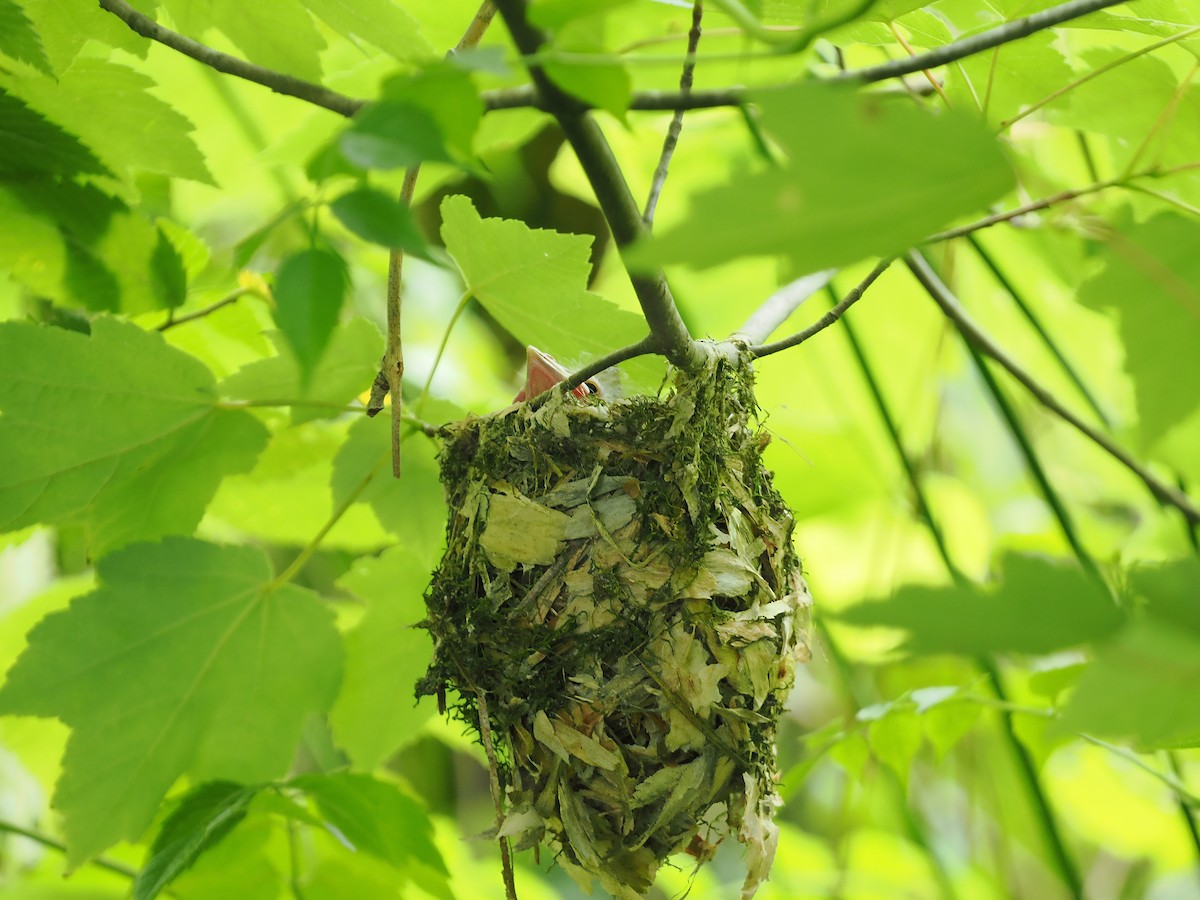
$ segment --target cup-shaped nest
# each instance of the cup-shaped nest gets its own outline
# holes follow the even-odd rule
[[[435,658],[417,693],[455,692],[455,711],[478,732],[481,693],[504,778],[508,811],[501,832],[519,849],[547,841],[569,873],[589,890],[594,878],[615,897],[636,898],[648,890],[662,861],[682,851],[704,861],[731,832],[745,844],[748,872],[742,897],[750,897],[769,872],[778,832],[771,819],[778,804],[775,736],[797,663],[807,660],[809,596],[792,543],[793,519],[760,459],[766,441],[756,422],[750,366],[716,356],[699,375],[678,375],[668,397],[581,401],[556,391],[540,408],[526,402],[489,417],[469,419],[450,428],[440,464],[450,506],[446,552],[427,591],[428,627],[435,641]]]

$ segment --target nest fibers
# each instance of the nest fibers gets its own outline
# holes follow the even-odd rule
[[[730,832],[746,845],[748,873],[742,895],[748,899],[769,872],[779,832],[771,819],[778,804],[775,733],[798,662],[807,660],[809,596],[791,540],[793,518],[760,461],[765,436],[750,423],[755,408],[749,367],[716,357],[698,376],[679,376],[670,397],[581,402],[558,391],[536,411],[528,404],[453,425],[440,462],[449,500],[448,547],[427,594],[428,628],[435,640],[435,658],[417,693],[457,692],[456,712],[475,728],[479,722],[478,693],[483,693],[509,805],[501,832],[520,850],[547,840],[560,863],[587,890],[595,879],[617,898],[636,898],[648,891],[663,860],[682,851],[705,861]]]

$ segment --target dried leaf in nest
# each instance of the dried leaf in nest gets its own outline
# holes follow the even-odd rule
[[[501,833],[521,849],[547,840],[563,866],[587,889],[595,879],[617,898],[637,898],[650,889],[661,862],[680,851],[704,860],[732,832],[747,846],[748,871],[742,897],[750,897],[769,872],[779,832],[771,820],[778,803],[775,734],[797,663],[808,659],[808,593],[791,540],[792,518],[763,466],[749,366],[718,358],[694,377],[679,375],[670,397],[581,402],[558,393],[536,410],[527,404],[455,425],[442,457],[442,475],[449,497],[448,547],[427,594],[428,628],[435,640],[435,659],[417,692],[457,691],[456,713],[478,727],[477,691],[486,693],[491,729],[504,762],[508,811]]]

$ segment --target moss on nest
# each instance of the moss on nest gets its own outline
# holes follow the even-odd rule
[[[519,849],[548,841],[564,867],[586,887],[595,879],[616,897],[635,898],[647,892],[663,859],[681,851],[706,860],[724,837],[733,832],[747,847],[748,874],[742,896],[749,897],[769,872],[777,834],[771,819],[777,804],[775,734],[797,662],[808,659],[808,594],[791,540],[792,518],[760,460],[765,441],[753,421],[755,410],[750,366],[714,356],[705,372],[679,377],[669,397],[582,402],[558,392],[536,410],[529,403],[453,425],[440,462],[450,505],[446,552],[426,597],[436,656],[417,693],[456,691],[456,713],[478,729],[477,691],[486,693],[490,727],[503,761],[508,810],[502,831]]]

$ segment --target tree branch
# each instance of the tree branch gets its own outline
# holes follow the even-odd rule
[[[747,89],[740,85],[714,89],[692,90],[685,92],[670,90],[646,90],[633,93],[629,109],[639,111],[661,111],[705,109],[740,106],[748,101]],[[480,93],[486,110],[491,111],[531,107],[551,111],[534,85],[522,85],[514,87],[484,91]]]
[[[672,118],[653,177],[643,214],[643,218],[648,228],[652,227],[657,204],[667,176],[669,167],[682,127],[684,110],[676,109]],[[694,0],[691,27],[688,34],[687,48],[680,80],[680,95],[687,96],[691,91],[696,60],[695,56],[701,35],[701,24],[703,9],[702,0]]]
[[[648,355],[655,352],[656,343],[652,335],[648,335],[643,340],[611,352],[593,361],[571,375],[556,387],[566,392],[574,389],[596,375],[614,366],[639,356]]]
[[[958,300],[940,280],[920,254],[914,251],[905,255],[905,263],[960,332],[982,353],[998,363],[1048,409],[1073,426],[1137,476],[1157,499],[1176,508],[1192,523],[1200,523],[1200,510],[1189,497],[1160,479],[1104,433],[1087,423],[1067,408],[1047,389],[1016,363],[970,316]]]
[[[238,288],[220,300],[207,307],[179,317],[173,317],[173,308],[168,319],[156,328],[160,332],[168,330],[176,326],[201,319],[235,302],[243,296],[252,293],[258,295],[253,288]]]
[[[262,85],[277,93],[298,98],[346,117],[351,117],[366,105],[365,101],[351,98],[314,83],[265,68],[216,50],[166,28],[136,10],[123,0],[99,0],[100,7],[121,19],[132,30],[142,36],[165,45],[218,71]]]
[[[67,849],[65,844],[42,833],[0,819],[0,832],[14,835],[27,839],[44,847],[65,854]],[[130,867],[103,857],[96,857],[88,860],[89,864],[131,880],[136,879],[138,872]]]
[[[828,80],[837,82],[870,83],[910,74],[944,65],[1066,22],[1107,7],[1118,5],[1126,0],[1071,0],[1065,3],[1043,10],[974,35],[952,42],[927,53],[892,61],[876,66],[847,71]]]
[[[811,326],[787,338],[775,342],[750,347],[749,352],[756,358],[761,358],[798,345],[838,321],[852,305],[858,301],[866,291],[891,264],[896,258],[892,257],[883,260],[853,289],[836,305]]]
[[[802,303],[828,284],[836,273],[835,268],[802,276],[774,292],[757,308],[740,328],[730,336],[730,341],[751,344],[762,343],[784,323]]]
[[[600,128],[575,101],[552,82],[539,64],[529,60],[527,64],[530,75],[549,112],[554,115],[586,174],[619,249],[623,250],[649,233],[622,173]],[[687,331],[661,269],[642,274],[630,272],[630,279],[658,350],[680,369],[693,370],[701,365],[704,352]],[[527,21],[525,0],[498,0],[496,4],[518,50],[527,58],[534,57],[546,43],[545,36]]]

